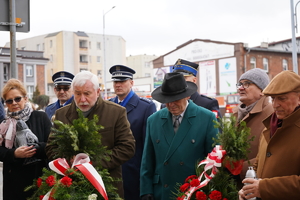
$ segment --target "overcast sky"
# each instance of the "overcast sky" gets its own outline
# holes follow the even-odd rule
[[[109,11],[105,16],[105,34],[122,36],[126,42],[126,55],[137,55],[141,54],[158,55],[162,55],[171,51],[181,44],[193,39],[208,39],[216,41],[231,42],[239,42],[248,43],[250,47],[260,45],[261,42],[272,42],[292,38],[290,0],[284,0],[183,0],[68,0],[30,0],[30,11],[31,25],[29,33],[16,33],[17,40],[54,32],[63,31],[83,31],[89,33],[103,34],[103,13]],[[6,31],[0,31],[0,46],[4,46],[4,44],[10,40],[10,34]],[[294,0],[294,5],[299,1]],[[109,10],[114,6],[114,10]],[[296,32],[296,36],[300,35]]]

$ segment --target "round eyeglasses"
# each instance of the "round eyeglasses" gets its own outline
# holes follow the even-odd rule
[[[238,90],[241,86],[245,89],[248,88],[252,83],[253,85],[253,82],[247,81],[243,82],[244,83],[240,82],[236,84],[236,86]]]

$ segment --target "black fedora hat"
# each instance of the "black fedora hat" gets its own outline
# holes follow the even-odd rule
[[[155,89],[152,93],[152,98],[156,100],[161,103],[167,103],[182,99],[190,96],[196,92],[197,90],[197,85],[194,83],[185,81],[183,74],[174,72],[176,73],[167,73],[164,77],[164,79],[162,85]]]

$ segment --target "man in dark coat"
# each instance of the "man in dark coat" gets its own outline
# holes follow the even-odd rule
[[[178,72],[183,74],[186,80],[195,83],[197,83],[197,70],[199,65],[179,58],[173,67],[173,72]],[[196,105],[201,106],[212,111],[216,116],[217,117],[221,117],[221,115],[218,102],[216,99],[200,94],[196,91],[190,98]]]
[[[142,155],[144,146],[144,142],[146,133],[146,124],[148,117],[156,111],[156,106],[152,101],[145,98],[138,97],[132,90],[133,82],[133,74],[135,74],[134,70],[128,67],[121,65],[116,65],[111,67],[109,71],[112,75],[112,79],[115,92],[117,96],[109,100],[118,104],[126,108],[127,113],[127,117],[130,123],[130,127],[133,134],[135,138],[136,144],[135,154],[134,157],[122,165],[122,173],[124,190],[124,194],[125,200],[140,200],[140,191],[139,187],[140,183],[140,168]]]
[[[67,105],[73,101],[73,92],[71,88],[70,87],[72,80],[74,77],[74,75],[73,74],[66,71],[58,71],[60,72],[56,72],[52,77],[52,80],[54,84],[54,91],[58,99],[57,101],[47,106],[45,110],[45,111],[50,119],[50,121],[56,110],[66,105]]]
[[[165,103],[167,108],[159,110],[148,118],[146,132],[145,146],[142,158],[141,171],[141,194],[142,200],[162,200],[175,199],[174,192],[176,192],[176,184],[184,182],[187,177],[196,173],[196,169],[195,165],[198,161],[203,160],[212,149],[213,139],[217,135],[218,129],[214,128],[214,121],[216,118],[214,114],[208,110],[193,103],[189,98],[197,89],[197,85],[191,82],[186,81],[181,73],[167,73],[161,86],[155,89],[152,93],[152,98],[162,103]]]
[[[81,71],[74,78],[71,86],[74,92],[74,101],[70,104],[56,111],[55,116],[55,120],[58,120],[66,124],[71,124],[73,120],[78,118],[77,108],[82,111],[84,116],[91,120],[96,114],[98,117],[98,125],[104,126],[104,129],[99,130],[99,132],[102,136],[102,145],[107,146],[107,149],[113,151],[109,161],[103,159],[100,164],[107,169],[112,177],[116,179],[122,179],[122,172],[121,165],[133,157],[135,150],[135,141],[130,129],[130,125],[127,119],[125,108],[114,103],[102,99],[100,95],[100,90],[97,76],[88,71]],[[50,145],[55,135],[50,134],[46,148],[46,152],[49,159],[53,159],[54,155],[52,149],[57,147]],[[123,186],[122,181],[118,181],[114,184],[120,197],[124,198]]]

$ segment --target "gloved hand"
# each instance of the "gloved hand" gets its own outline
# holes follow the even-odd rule
[[[140,198],[143,200],[154,200],[154,198],[152,194],[147,194],[145,195],[144,195]]]

